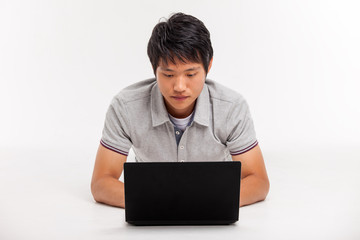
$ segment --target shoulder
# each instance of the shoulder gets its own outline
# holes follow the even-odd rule
[[[151,78],[146,80],[140,81],[128,86],[123,89],[113,97],[112,104],[117,103],[127,104],[135,101],[144,100],[148,100],[151,94],[153,87],[156,83],[156,79],[155,78]]]
[[[245,105],[247,104],[245,99],[241,94],[236,91],[217,82],[209,79],[208,80],[207,78],[205,83],[207,87],[209,92],[209,96],[210,100],[214,102],[215,101],[221,104],[229,106],[234,106]]]

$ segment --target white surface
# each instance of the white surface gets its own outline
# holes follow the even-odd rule
[[[92,198],[89,187],[95,151],[84,149],[34,149],[14,151],[1,151],[0,180],[1,197],[0,202],[0,239],[151,239],[181,239],[185,238],[196,239],[220,239],[224,238],[257,239],[360,239],[360,231],[358,224],[360,220],[360,185],[358,174],[360,154],[357,150],[336,152],[330,149],[307,151],[297,151],[277,153],[264,153],[271,182],[271,189],[267,201],[240,208],[240,220],[236,224],[227,226],[203,226],[137,227],[126,224],[124,218],[124,210],[95,203]],[[342,164],[345,160],[348,164]]]
[[[359,105],[360,67],[360,2],[355,0],[296,0],[172,1],[114,1],[76,0],[72,1],[38,0],[0,1],[0,239],[77,239],[84,237],[91,239],[139,239],[200,238],[205,237],[216,239],[236,236],[242,239],[262,239],[270,237],[281,239],[359,239],[359,188],[360,110]],[[177,11],[193,14],[202,20],[210,31],[214,49],[214,61],[209,77],[242,93],[249,103],[270,176],[271,190],[267,201],[240,209],[241,220],[235,226],[209,227],[151,227],[137,228],[124,224],[124,210],[93,203],[89,186],[96,151],[101,135],[106,110],[112,97],[126,85],[152,76],[152,70],[146,54],[146,46],[153,27],[159,19]]]

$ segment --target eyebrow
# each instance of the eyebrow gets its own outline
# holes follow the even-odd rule
[[[185,72],[192,71],[200,69],[200,67],[195,67],[187,69],[186,68]],[[174,72],[174,70],[167,68],[160,67],[161,69],[161,70],[165,71]]]

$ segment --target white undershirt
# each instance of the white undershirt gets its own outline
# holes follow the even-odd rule
[[[185,130],[189,123],[194,112],[192,112],[188,117],[184,118],[176,118],[169,114],[170,119],[171,121],[175,126],[183,131]]]

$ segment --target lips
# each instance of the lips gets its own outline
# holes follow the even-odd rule
[[[181,101],[186,99],[190,96],[172,96],[170,97],[176,100]]]

